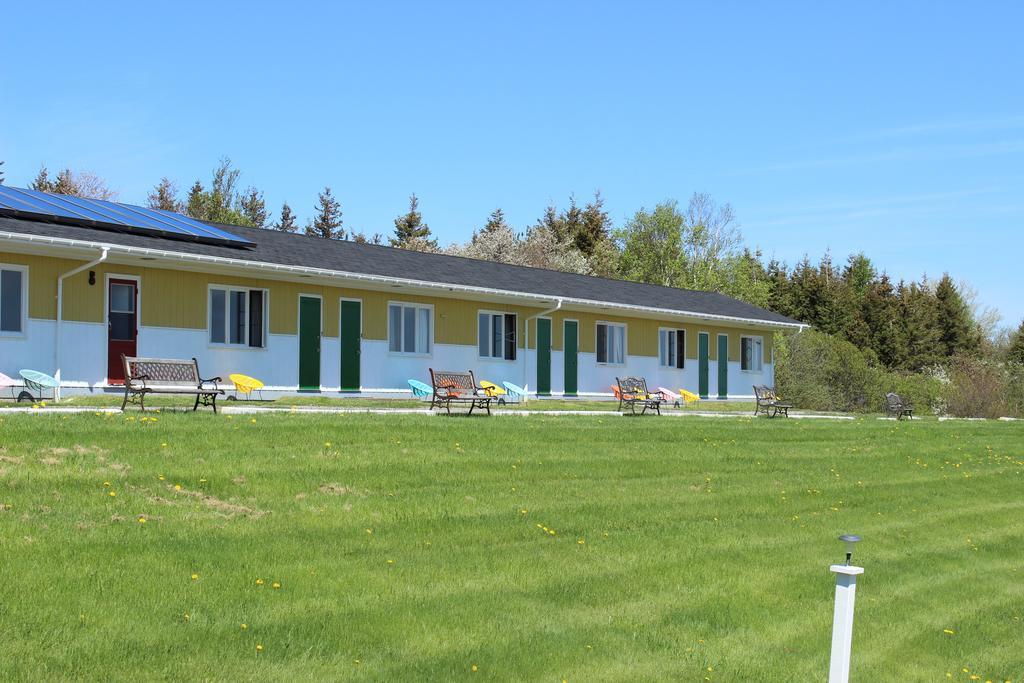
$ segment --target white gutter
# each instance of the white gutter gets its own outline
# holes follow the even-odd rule
[[[0,230],[0,238],[18,242],[88,249],[108,249],[114,252],[128,255],[251,269],[268,272],[411,286],[421,288],[464,292],[492,296],[496,295],[526,300],[536,304],[547,304],[553,297],[482,287],[442,283],[300,266],[295,266],[139,247],[135,247],[90,241],[6,232]],[[770,327],[800,329],[801,323],[786,323],[759,319],[608,302],[570,297],[561,297],[564,304],[630,312],[641,312],[671,318],[685,317],[711,321],[760,325]]]
[[[55,391],[55,400],[59,400],[60,396],[61,366],[61,358],[60,353],[62,333],[63,301],[63,285],[65,279],[92,268],[106,260],[108,256],[109,247],[103,246],[99,257],[93,260],[58,276],[57,287],[57,301],[55,346],[54,353],[55,378],[58,385]]]
[[[530,321],[557,311],[561,309],[563,303],[563,299],[558,299],[555,306],[527,317],[524,322],[524,331],[525,337],[524,352],[529,350],[529,323]],[[529,365],[524,357],[523,370],[523,381],[522,385],[527,395],[523,400],[528,400],[528,389],[527,376]],[[535,343],[535,354],[538,346]],[[552,337],[554,332],[552,328]]]

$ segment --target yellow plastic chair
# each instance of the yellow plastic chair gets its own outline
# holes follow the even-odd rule
[[[499,405],[503,405],[506,403],[505,398],[507,391],[503,388],[487,380],[480,381],[480,387],[488,397],[498,400],[496,401]]]
[[[257,379],[238,373],[229,374],[229,380],[233,383],[236,392],[236,396],[229,396],[227,400],[238,400],[238,394],[243,394],[247,400],[251,400],[251,395],[253,391],[257,392],[260,401],[263,400],[261,391],[264,386],[263,382]]]

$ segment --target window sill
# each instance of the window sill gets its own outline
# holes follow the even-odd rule
[[[513,363],[518,359],[508,359],[504,358],[490,357],[478,356],[478,361],[488,363]]]
[[[0,331],[0,339],[24,339],[28,337],[27,333],[23,332],[4,331]]]
[[[251,351],[265,351],[267,350],[266,346],[259,347],[255,347],[244,344],[232,344],[208,343],[208,348],[212,350],[231,350],[238,351],[242,350]]]
[[[403,358],[423,358],[428,359],[433,357],[431,353],[415,353],[399,352],[389,351],[388,355],[392,357]]]

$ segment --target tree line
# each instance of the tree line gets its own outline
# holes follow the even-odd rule
[[[840,265],[827,253],[816,263],[805,257],[791,267],[746,245],[733,208],[704,193],[694,193],[684,207],[672,199],[637,211],[616,228],[598,191],[582,206],[572,195],[564,208],[549,204],[537,220],[521,232],[509,224],[502,209],[497,207],[466,242],[441,246],[420,211],[418,196],[411,194],[407,210],[395,218],[391,235],[368,234],[344,224],[342,205],[327,185],[319,192],[311,217],[303,227],[287,201],[273,218],[260,190],[239,185],[241,173],[228,158],[222,158],[206,183],[197,179],[182,198],[175,182],[164,176],[149,193],[147,201],[149,207],[186,214],[200,220],[304,234],[314,238],[341,239],[480,259],[676,287],[719,292],[789,316],[857,347],[885,369],[914,372],[935,366],[955,357],[984,357],[1024,364],[1024,321],[1013,331],[998,327],[998,312],[979,306],[974,290],[944,274],[939,278],[895,282],[863,253],[852,254]],[[113,200],[117,195],[96,174],[63,169],[53,178],[44,166],[30,186],[36,190]]]

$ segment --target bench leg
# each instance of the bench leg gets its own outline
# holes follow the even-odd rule
[[[197,409],[200,401],[200,394],[197,394],[196,397],[194,407],[193,409],[194,413]]]
[[[122,412],[124,411],[129,398],[129,390],[127,386],[126,385],[125,393],[121,408]]]
[[[212,397],[211,405],[213,409],[214,414],[217,414],[217,410],[216,403],[217,396],[215,393]]]
[[[144,412],[145,411],[144,400],[146,393],[145,391],[139,393],[139,398],[140,412]]]

